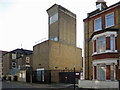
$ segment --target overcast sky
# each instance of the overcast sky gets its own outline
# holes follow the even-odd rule
[[[87,13],[91,12],[96,9],[96,7],[95,2],[98,0],[0,0],[0,43],[0,50],[9,51],[19,48],[25,48],[23,49],[33,50],[33,46],[39,43],[48,39],[48,16],[46,10],[51,7],[55,3],[60,5],[64,7],[77,15],[77,47],[83,48],[83,29],[84,31],[83,22],[83,18],[84,20],[87,16]],[[118,2],[120,1],[118,0],[104,0],[106,1],[108,6],[109,6]]]

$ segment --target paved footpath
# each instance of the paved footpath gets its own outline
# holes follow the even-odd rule
[[[3,81],[2,84],[2,90],[74,90],[74,88],[73,89],[73,84],[62,84],[64,83],[60,84],[62,83],[56,84],[57,83],[47,84],[41,84],[31,83],[33,84],[29,83],[20,82],[10,81]],[[90,89],[92,88],[88,89],[89,88],[85,89],[76,87],[76,89],[75,90],[114,90],[114,89]],[[116,88],[115,90],[118,90]],[[1,84],[1,80],[0,82]]]

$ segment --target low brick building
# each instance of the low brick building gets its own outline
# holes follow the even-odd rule
[[[69,70],[73,71],[73,65],[77,66],[76,67],[76,71],[78,71],[79,72],[81,68],[82,70],[82,54],[81,56],[82,50],[79,48],[77,48],[73,46],[68,46],[70,45],[62,44],[51,40],[47,40],[49,41],[46,41],[35,46],[34,45],[33,56],[33,60],[34,58],[33,65],[33,70],[36,70],[40,68],[44,68],[44,70],[58,70],[56,71],[60,72],[60,70],[64,70],[71,71]],[[52,81],[58,82],[58,77],[58,73],[57,72],[57,77],[55,77],[51,78]],[[54,73],[53,75],[55,75]],[[55,78],[56,78],[57,78],[56,80]]]
[[[49,40],[43,42],[34,46],[33,49],[33,70],[39,71],[38,72],[38,74],[42,75],[43,74],[45,69],[51,71],[50,78],[52,82],[59,82],[59,72],[64,71],[71,72],[69,71],[73,72],[73,65],[75,65],[76,69],[76,71],[78,71],[82,70],[82,49],[76,47],[76,15],[70,11],[59,5],[55,4],[47,10],[48,15],[49,29]],[[44,81],[44,76],[42,80]],[[41,71],[43,71],[43,72],[39,72]]]
[[[73,47],[75,46],[71,46],[64,44],[62,44],[51,40],[47,40],[49,41],[46,41],[37,45],[34,46],[33,55],[34,60],[33,63],[33,69],[35,70],[39,67],[44,67],[45,70],[52,70],[56,69],[54,70],[58,69],[62,70],[66,69],[70,70],[72,69],[73,71],[73,65],[77,66],[76,67],[76,70],[80,70],[80,67],[82,70],[82,62],[80,62],[82,59],[82,55],[81,57],[82,50],[79,48]]]

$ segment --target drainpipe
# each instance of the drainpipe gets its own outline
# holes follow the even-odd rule
[[[87,52],[88,58],[88,81],[89,79],[89,20],[90,16],[88,12],[87,23],[87,31],[88,37],[87,38],[88,46],[87,50],[88,48]]]

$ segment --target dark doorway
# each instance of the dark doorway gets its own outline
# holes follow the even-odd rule
[[[14,76],[14,81],[17,81],[17,76]]]
[[[74,84],[74,72],[59,72],[59,82],[62,83],[69,83]],[[77,83],[78,83],[79,75],[78,73],[80,72],[76,72],[75,78],[76,82]]]

